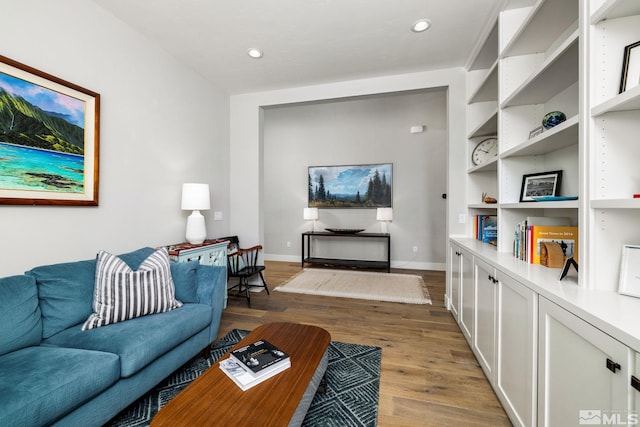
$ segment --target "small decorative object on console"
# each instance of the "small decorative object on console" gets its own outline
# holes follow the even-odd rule
[[[542,124],[545,129],[549,129],[565,121],[566,121],[566,116],[563,112],[557,111],[553,111],[548,113],[544,116],[542,120]]]
[[[325,228],[327,231],[338,234],[355,234],[363,231],[366,229],[352,229],[332,228]]]

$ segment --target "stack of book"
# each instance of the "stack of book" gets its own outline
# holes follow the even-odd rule
[[[497,216],[493,215],[478,215],[475,217],[474,230],[475,238],[479,240],[493,245],[497,245],[498,230],[497,227]]]
[[[261,340],[231,352],[230,357],[221,361],[219,365],[220,369],[240,387],[244,391],[287,369],[292,365],[289,356],[281,350],[265,340]]]
[[[573,257],[577,262],[578,250],[578,228],[574,226],[569,226],[570,222],[569,218],[559,217],[528,217],[524,220],[516,225],[514,244],[514,257],[532,264],[540,264],[540,250],[543,242],[557,242],[562,249],[565,257]]]

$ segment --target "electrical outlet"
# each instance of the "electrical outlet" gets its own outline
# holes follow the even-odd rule
[[[466,221],[466,215],[464,213],[460,213],[462,214],[459,214],[459,218],[458,221],[460,224],[464,224]]]
[[[291,242],[289,241],[287,241],[286,244],[287,247],[291,247]]]
[[[413,253],[417,253],[418,251],[418,246],[413,246]]]

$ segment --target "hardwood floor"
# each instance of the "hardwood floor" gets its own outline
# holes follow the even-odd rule
[[[398,270],[393,272],[422,275],[427,285],[433,304],[423,305],[377,302],[352,299],[291,294],[272,290],[300,271],[300,263],[268,262],[265,277],[272,294],[252,293],[252,308],[247,307],[246,300],[229,296],[228,308],[223,312],[219,338],[234,328],[250,330],[261,324],[276,321],[298,322],[322,327],[331,333],[332,340],[378,346],[382,348],[382,361],[378,421],[378,426],[511,426],[506,415],[452,316],[444,307],[445,273],[436,271]]]

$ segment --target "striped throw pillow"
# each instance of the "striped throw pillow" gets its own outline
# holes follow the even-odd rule
[[[96,275],[93,303],[93,312],[82,326],[82,330],[87,330],[150,314],[165,312],[182,306],[181,302],[175,299],[175,289],[171,274],[169,257],[165,247],[157,250],[143,261],[136,271],[132,270],[121,258],[104,251],[100,251],[97,256]]]

